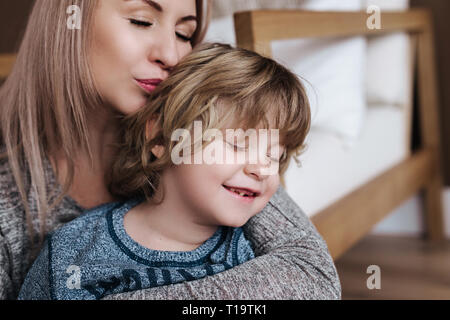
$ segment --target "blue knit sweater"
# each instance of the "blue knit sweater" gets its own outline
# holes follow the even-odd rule
[[[198,279],[224,271],[253,258],[254,254],[249,242],[245,238],[241,228],[220,227],[213,236],[195,250],[188,252],[175,252],[151,250],[140,245],[128,236],[124,228],[123,219],[126,213],[144,199],[140,198],[127,201],[105,204],[85,212],[82,216],[65,225],[47,237],[45,245],[29,272],[20,291],[19,299],[55,299],[59,300],[100,299],[108,295]]]

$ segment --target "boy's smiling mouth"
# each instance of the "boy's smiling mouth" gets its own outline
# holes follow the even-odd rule
[[[222,185],[225,189],[234,194],[240,196],[238,197],[253,199],[260,195],[260,192],[258,191],[246,188],[236,187],[232,186]]]

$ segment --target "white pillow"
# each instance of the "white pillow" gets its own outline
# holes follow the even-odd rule
[[[302,78],[307,79],[304,83],[311,106],[312,122],[312,127],[331,132],[343,140],[347,146],[351,146],[358,138],[364,121],[366,109],[365,96],[365,76],[366,60],[365,56],[366,48],[365,37],[353,37],[351,38],[302,39],[274,41],[272,47],[274,58],[285,65]]]
[[[377,36],[369,39],[368,44],[367,67],[367,99],[369,104],[384,104],[395,105],[402,107],[409,103],[412,87],[412,61],[410,41],[408,35],[404,33],[394,33],[389,35]]]
[[[236,46],[236,38],[234,28],[234,20],[232,15],[229,15],[218,18],[212,19],[210,23],[206,34],[203,42],[218,42],[227,43]]]
[[[362,10],[365,5],[365,0],[213,0],[213,18],[219,18],[225,16],[231,15],[235,12],[240,11],[262,9],[292,9],[315,10],[324,11],[328,10],[339,11],[347,11]]]
[[[404,10],[408,8],[409,6],[409,0],[364,0],[366,1],[365,5],[368,6],[373,5],[377,5],[382,11],[385,10],[391,11],[392,10]]]
[[[409,37],[406,33],[398,32],[390,34],[379,36],[370,37],[368,41],[367,72],[367,98],[369,105],[374,104],[386,104],[395,105],[402,107],[410,103],[412,86],[412,68],[411,45]],[[407,10],[409,6],[409,0],[366,0],[366,5],[377,5],[381,10],[381,27],[383,23],[383,11]]]
[[[273,58],[285,65],[306,81],[302,80],[306,88],[311,105],[312,113],[312,126],[333,133],[343,141],[345,146],[351,146],[358,138],[364,121],[366,108],[365,99],[366,41],[364,37],[354,37],[352,38],[303,39],[295,39],[276,41],[272,43]],[[362,10],[366,0],[279,0],[275,1],[257,0],[215,0],[214,4],[215,16],[220,18],[213,19],[205,39],[210,42],[223,42],[236,45],[232,12],[244,10],[294,8],[308,10],[332,10],[341,11]]]

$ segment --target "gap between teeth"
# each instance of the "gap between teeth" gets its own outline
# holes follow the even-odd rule
[[[246,196],[244,195],[251,196],[253,195],[253,193],[249,194],[244,192],[240,192],[233,188],[228,188],[235,193],[239,194],[241,196]]]

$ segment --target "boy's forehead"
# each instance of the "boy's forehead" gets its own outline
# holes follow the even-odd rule
[[[216,103],[216,110],[220,124],[218,129],[221,131],[224,138],[242,141],[250,137],[251,131],[255,131],[257,135],[262,134],[264,137],[264,130],[267,131],[269,145],[278,144],[284,144],[286,137],[281,135],[279,119],[277,127],[277,116],[279,111],[277,107],[267,108],[268,110],[261,119],[251,118],[252,116],[251,112],[247,112],[242,108],[240,109],[238,104],[224,99],[218,99]],[[226,131],[228,130],[235,130],[227,137]]]
[[[263,128],[257,129],[251,128],[249,129],[235,128],[231,129],[222,129],[222,137],[231,142],[235,141],[242,142],[246,142],[254,141],[258,143],[263,143],[264,140],[267,144],[273,145],[280,144],[281,140],[280,139],[280,134],[278,129],[267,129]]]
[[[265,114],[265,119],[260,119],[259,123],[250,127],[249,124],[256,119],[251,119],[241,118],[244,114],[244,110],[232,110],[236,108],[231,102],[223,100],[219,100],[218,105],[219,119],[225,119],[222,125],[222,129],[236,129],[240,128],[245,130],[248,129],[278,129],[276,125],[276,108],[273,108]],[[267,120],[267,124],[263,122]]]

